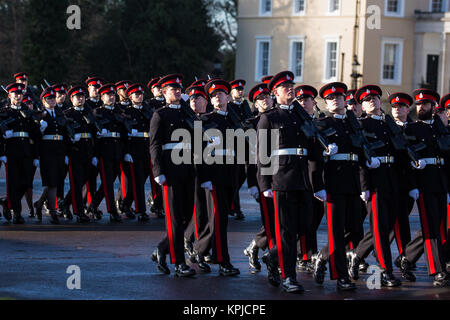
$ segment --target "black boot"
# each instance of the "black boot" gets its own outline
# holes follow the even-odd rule
[[[36,211],[36,215],[38,219],[38,221],[42,221],[42,205],[39,201],[35,201],[33,205]]]
[[[339,290],[346,291],[355,290],[356,288],[355,284],[347,277],[345,278],[341,278],[337,280],[337,289]]]
[[[316,283],[321,284],[324,282],[325,273],[326,269],[326,260],[322,259],[322,256],[323,255],[319,254],[316,261],[315,260],[313,276]]]
[[[170,270],[167,265],[166,261],[166,257],[157,247],[152,254],[151,258],[157,265],[158,270],[162,273],[167,275],[170,274]]]
[[[266,254],[262,256],[262,262],[266,264],[267,269],[268,273],[268,280],[271,285],[277,287],[279,286],[281,282],[280,275],[278,271],[278,267],[276,263],[273,261],[268,253],[266,253]]]
[[[416,277],[415,276],[412,272],[411,269],[411,265],[410,263],[405,256],[402,256],[401,259],[400,265],[400,269],[402,274],[402,278],[406,279],[405,280],[413,282],[416,281]]]
[[[179,264],[175,265],[175,276],[180,277],[187,277],[192,276],[196,274],[196,271],[184,263]]]
[[[20,213],[15,213],[14,211],[14,216],[13,223],[16,224],[24,224],[25,222],[24,218],[22,217]]]
[[[77,222],[80,223],[86,223],[90,222],[90,219],[88,215],[85,214],[87,213],[82,212],[77,215]]]
[[[234,276],[240,274],[240,272],[238,268],[233,267],[233,265],[232,264],[228,262],[229,263],[220,263],[219,266],[219,274],[223,276]]]
[[[35,216],[35,212],[33,206],[30,210],[29,216],[30,218],[34,218]]]
[[[361,259],[359,265],[358,270],[359,268],[359,271],[363,273],[367,272],[367,270],[369,266],[369,264],[363,259]]]
[[[142,213],[138,214],[138,221],[143,222],[149,221],[150,219],[149,215],[144,212],[145,213]]]
[[[72,219],[73,221],[73,216],[72,212],[71,212],[69,207],[62,202],[61,203],[61,210],[63,214],[63,216],[67,219],[71,221]]]
[[[1,198],[0,201],[0,205],[2,206],[3,212],[2,210],[3,215],[8,222],[11,221],[12,217],[11,211],[8,207],[7,198]]]
[[[88,214],[91,215],[94,220],[97,221],[101,220],[102,216],[102,212],[96,208],[92,206],[89,206],[87,210]]]
[[[197,254],[196,258],[198,265],[199,269],[203,272],[206,273],[210,273],[211,271],[211,267],[206,262],[203,256],[199,254]]]
[[[110,215],[110,222],[122,222],[122,219],[118,212],[111,212]]]
[[[356,254],[354,251],[351,251],[349,257],[350,255],[349,264],[349,270],[348,270],[350,278],[353,280],[358,280],[359,278],[359,266],[361,262],[361,260]]]
[[[243,220],[245,217],[241,210],[237,210],[235,213],[235,220]]]
[[[153,204],[150,208],[150,212],[154,213],[157,218],[164,218],[165,214],[164,216],[164,211],[163,209],[158,207],[154,205]]]
[[[283,279],[282,284],[282,289],[287,292],[290,293],[299,293],[304,291],[304,289],[297,281],[294,277],[288,277],[285,279]]]
[[[53,224],[60,224],[60,222],[58,218],[58,214],[56,210],[50,210],[50,215],[51,217],[50,222]]]
[[[401,281],[395,277],[392,273],[392,271],[383,271],[381,275],[381,284],[382,286],[391,287],[396,287],[401,285]]]
[[[260,272],[261,270],[261,265],[258,259],[258,248],[255,240],[252,240],[252,241],[248,247],[244,250],[244,254],[249,258],[249,267],[250,273],[254,274]]]
[[[437,287],[449,287],[450,285],[450,277],[448,273],[446,272],[441,272],[437,274],[436,274],[434,278],[433,285]]]
[[[194,251],[193,245],[191,241],[185,238],[184,239],[184,249],[189,259],[192,263],[196,263],[196,255]]]

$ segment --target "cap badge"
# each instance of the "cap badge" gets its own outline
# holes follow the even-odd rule
[[[333,86],[332,88],[332,92],[336,92],[336,88]]]
[[[178,77],[176,80],[177,83],[180,83],[180,81]]]
[[[398,96],[396,97],[396,101],[399,101],[400,100]]]
[[[291,80],[289,75],[286,75],[286,79],[288,80]]]
[[[213,83],[212,88],[215,88],[215,84],[214,85]]]
[[[263,88],[260,87],[259,90],[261,92],[263,92]]]
[[[420,93],[419,98],[423,98],[423,93]]]

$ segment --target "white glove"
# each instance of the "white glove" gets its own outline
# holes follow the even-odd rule
[[[368,202],[370,196],[370,192],[368,190],[361,192],[361,196],[360,194],[361,199],[365,202]]]
[[[328,153],[327,151],[323,151],[323,156],[330,156],[336,154],[338,151],[338,146],[334,143],[328,145]]]
[[[98,132],[97,135],[100,137],[102,137],[106,135],[107,134],[107,130],[104,128],[100,131],[102,132]]]
[[[372,156],[371,161],[370,165],[368,161],[366,161],[366,166],[371,169],[375,169],[379,167],[381,163],[379,159],[375,157],[373,157]]]
[[[98,161],[99,160],[95,157],[93,157],[91,161],[92,165],[96,167],[97,167]]]
[[[249,187],[248,191],[251,196],[256,200],[259,198],[259,191],[257,187],[255,186],[254,186],[250,188]]]
[[[210,181],[206,181],[208,182],[205,182],[201,184],[201,188],[202,188],[212,191],[213,189],[212,182]]]
[[[7,163],[7,159],[6,156],[2,156],[1,158],[0,156],[0,161],[6,164]]]
[[[415,169],[421,170],[425,168],[426,164],[427,163],[423,160],[422,159],[418,160],[418,166],[416,166],[416,165],[412,160],[411,163],[412,167]]]
[[[323,202],[325,202],[327,199],[327,194],[325,190],[321,190],[319,191],[315,193],[314,192],[314,197]]]
[[[40,131],[43,133],[47,127],[48,125],[48,124],[45,120],[41,120],[40,123]]]
[[[73,140],[71,141],[76,142],[80,141],[81,137],[81,133],[77,133],[76,135],[75,133]]]
[[[155,180],[158,184],[162,186],[166,181],[166,179],[165,175],[161,175],[157,177],[156,176]]]
[[[131,155],[129,154],[125,154],[124,157],[124,161],[126,162],[133,163],[133,160]]]
[[[272,189],[269,189],[265,191],[264,190],[263,195],[267,198],[273,198],[273,193]]]
[[[34,159],[33,162],[33,166],[38,167],[40,166],[40,163],[38,159]]]
[[[68,156],[65,156],[65,164],[68,165],[69,164],[69,160]]]
[[[138,131],[136,129],[132,129],[131,136],[133,136],[133,137],[137,135]]]
[[[418,189],[414,189],[410,191],[409,190],[409,195],[415,202],[419,197],[419,191]]]
[[[7,130],[3,136],[5,139],[10,139],[8,138],[12,137],[13,133],[13,130]]]

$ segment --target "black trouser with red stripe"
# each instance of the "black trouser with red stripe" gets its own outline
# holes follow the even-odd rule
[[[414,200],[408,195],[408,191],[403,191],[399,193],[398,209],[396,218],[394,224],[393,229],[390,234],[390,243],[395,239],[396,241],[399,254],[403,254],[405,250],[407,245],[411,240],[411,233],[410,229],[409,216],[411,212],[414,205]]]
[[[258,248],[262,250],[266,250],[266,248],[272,249],[276,243],[275,236],[274,205],[273,199],[264,197],[263,192],[258,195],[260,196],[259,201],[261,216],[262,223],[263,225],[260,231],[255,235],[254,239]]]
[[[7,162],[5,166],[6,177],[7,195],[7,200],[8,208],[13,211],[17,214],[21,214],[22,207],[21,200],[28,188],[32,187],[34,174],[33,167],[33,159],[24,157],[25,158],[20,158],[7,156]]]
[[[396,193],[389,193],[391,194],[376,192],[378,193],[372,193],[366,207],[369,215],[370,229],[365,235],[356,249],[356,255],[360,258],[366,258],[373,248],[374,248],[379,263],[381,268],[389,272],[392,272],[392,257],[390,247],[389,234],[393,227],[397,211],[398,197]]]
[[[206,193],[207,208],[209,213],[209,226],[211,233],[212,261],[218,263],[226,263],[230,262],[230,259],[228,251],[228,240],[227,236],[228,216],[229,211],[234,198],[235,187],[220,185],[213,185],[213,191],[207,190]],[[206,247],[204,240],[201,245],[199,240],[199,248],[204,251]]]
[[[153,198],[151,199],[153,203],[153,207],[159,209],[164,209],[163,202],[162,188],[157,182],[156,184],[155,178],[153,174],[153,165],[151,159],[150,160],[150,175],[151,191],[151,195],[150,193],[149,197]]]
[[[94,199],[97,189],[97,177],[99,174],[100,162],[98,158],[98,161],[97,166],[92,165],[92,164],[93,163],[89,164],[89,178],[87,183],[86,184],[86,195],[85,204],[87,201],[88,205],[94,204],[93,203]],[[99,203],[100,203],[102,199],[101,198]]]
[[[93,205],[96,209],[100,204],[104,197],[108,213],[117,213],[117,209],[114,196],[114,183],[120,172],[120,162],[118,159],[110,158],[99,158],[98,162],[101,180],[101,184],[98,190],[95,194]]]
[[[321,249],[322,258],[329,261],[330,269],[330,279],[334,280],[348,277],[346,253],[345,247],[349,240],[356,244],[362,236],[363,228],[361,218],[361,202],[358,194],[328,194],[326,206],[327,207],[326,214],[328,225],[328,244]],[[351,239],[345,239],[346,232],[350,235]]]
[[[121,162],[120,169],[120,181],[119,190],[117,191],[116,198],[117,201],[125,199],[128,194],[129,188],[129,183],[127,175],[126,176],[124,167],[126,166],[126,162]]]
[[[90,158],[86,156],[87,157],[70,157],[68,166],[70,185],[70,189],[66,197],[70,197],[70,201],[65,200],[65,204],[67,203],[72,204],[72,209],[74,214],[77,215],[84,212],[83,187],[87,182],[89,178],[89,170]]]
[[[447,193],[433,193],[425,192],[420,194],[418,202],[420,220],[421,222],[421,231],[418,232],[415,237],[407,246],[405,251],[405,255],[408,261],[415,263],[424,252],[429,275],[433,275],[445,271],[445,262],[443,242],[446,240],[442,237],[446,237],[445,230],[445,221],[447,214]]]
[[[184,233],[188,223],[192,218],[194,202],[194,191],[192,187],[194,181],[175,184],[169,186],[165,185],[163,187],[164,207],[166,214],[166,226],[167,234],[158,245],[158,249],[164,254],[170,254],[171,262],[173,264],[178,264],[185,263],[184,248]]]
[[[150,172],[149,157],[139,156],[133,156],[132,154],[133,163],[129,163],[127,162],[122,164],[125,175],[127,179],[128,184],[126,196],[123,200],[124,207],[131,207],[133,200],[135,204],[135,211],[139,214],[146,213],[145,192],[145,183]]]
[[[310,229],[308,230],[306,234],[300,235],[298,242],[298,248],[303,261],[310,260],[312,255],[318,251],[317,240],[317,231],[320,225],[325,212],[324,206],[323,202],[313,197],[313,208],[312,225]]]
[[[185,232],[185,238],[194,244],[194,250],[198,253],[203,256],[207,255],[211,247],[211,238],[212,234],[209,225],[209,218],[207,206],[206,194],[205,189],[200,187],[200,182],[196,179],[195,187],[194,202],[193,215],[191,220],[190,220]]]
[[[278,261],[280,266],[283,279],[290,277],[296,278],[297,239],[299,235],[304,234],[311,227],[312,221],[312,212],[313,208],[311,191],[273,191],[274,199],[276,246],[269,251],[272,261]]]

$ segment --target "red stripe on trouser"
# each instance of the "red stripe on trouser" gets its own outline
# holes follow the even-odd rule
[[[353,242],[351,241],[349,241],[348,246],[349,244],[349,249],[352,250],[354,249]]]
[[[139,204],[138,206],[137,192],[137,188],[135,176],[135,172],[133,163],[129,163],[130,167],[132,181],[133,191],[133,195],[135,204],[136,212],[139,213],[140,213]]]
[[[101,176],[103,187],[105,199],[107,207],[107,211],[110,213],[111,212],[110,208],[109,199],[107,188],[105,170],[103,160],[103,158],[100,159],[101,172]]]
[[[197,221],[197,216],[195,204],[193,210],[194,218],[194,222],[195,230],[196,240],[200,239],[199,238],[198,234]]]
[[[450,205],[448,205],[447,216],[447,242],[448,240],[450,244]]]
[[[401,239],[399,227],[399,221],[397,217],[394,225],[394,229],[395,237],[399,253],[400,255],[403,252]]]
[[[273,193],[274,206],[275,216],[275,226],[276,240],[279,263],[282,275],[282,278],[285,279],[285,272],[284,267],[283,256],[281,238],[280,228],[278,211],[277,204],[277,198],[276,193],[274,190]]]
[[[423,195],[424,194],[420,193],[419,198],[419,213],[420,215],[423,228],[423,234],[427,259],[429,264],[429,269],[430,267],[429,273],[432,274],[436,273],[434,262],[432,255],[430,236],[428,221],[426,215],[426,211],[424,202]]]
[[[328,195],[327,200],[327,211],[328,229],[329,251],[330,269],[331,275],[331,279],[337,279],[338,277],[336,266],[335,257],[335,251],[333,233],[333,224],[331,206],[330,199]]]
[[[166,219],[168,236],[170,252],[171,262],[173,265],[175,262],[175,254],[174,243],[172,225],[171,218],[171,214],[169,205],[168,196],[167,185],[163,184],[164,190],[164,199],[165,209],[167,213],[166,215]]]
[[[125,181],[125,174],[123,168],[123,164],[121,163],[120,162],[121,179],[121,185],[122,197],[124,200],[126,196]]]
[[[443,245],[446,241],[445,226],[445,218],[444,218],[441,220],[440,227],[441,241]]]
[[[221,238],[220,225],[220,218],[219,214],[220,214],[218,205],[217,200],[216,188],[213,185],[212,196],[213,205],[214,221],[214,229],[217,254],[217,262],[220,262],[219,263],[223,261],[222,250]]]
[[[303,254],[302,257],[303,261],[307,261],[308,259],[306,245],[306,237],[307,236],[303,235],[302,234],[300,242],[301,244]]]
[[[71,191],[70,189],[72,201],[72,208],[74,212],[74,214],[78,214],[76,199],[75,194],[74,180],[72,168],[72,161],[73,160],[69,159],[69,167],[68,165],[69,171],[69,177],[70,185]]]
[[[377,205],[376,203],[377,199],[376,193],[374,193],[372,197],[372,211],[374,230],[374,235],[376,250],[377,257],[381,267],[382,268],[386,270],[386,268],[381,250],[381,246],[379,228]]]
[[[12,207],[12,205],[10,197],[10,193],[9,180],[8,160],[7,158],[7,161],[5,165],[6,178],[7,194],[7,199],[8,209],[11,209]]]
[[[58,209],[58,197],[56,197],[55,202],[55,209]]]
[[[260,193],[261,206],[262,206],[263,211],[263,215],[265,226],[265,230],[269,249],[272,249],[273,245],[273,241],[270,228],[270,224],[268,210],[266,199],[263,194],[264,193]]]
[[[151,158],[150,161],[150,176],[151,190],[153,199],[156,199],[157,195],[156,190],[156,185],[154,180],[153,171],[152,172],[153,166]]]
[[[89,182],[86,183],[86,184],[87,200],[89,205],[91,204],[92,200],[91,194],[89,186]]]

